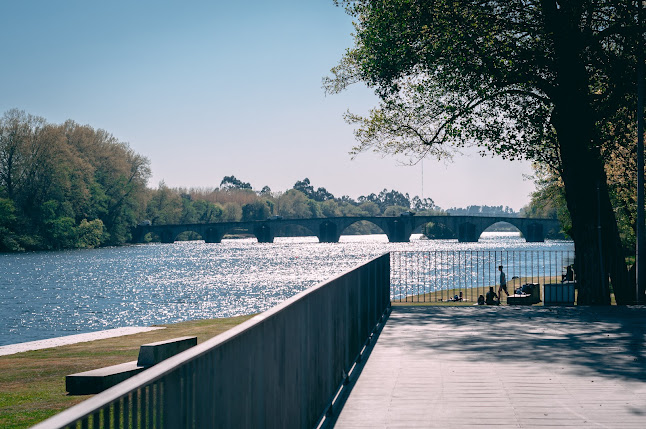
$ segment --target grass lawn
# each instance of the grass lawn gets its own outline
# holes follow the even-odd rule
[[[166,329],[158,330],[131,335],[26,352],[0,357],[0,428],[22,428],[29,427],[92,396],[69,396],[65,389],[65,375],[136,360],[140,345],[182,336],[197,336],[199,344],[249,319],[252,315],[229,318],[200,320],[164,325]]]

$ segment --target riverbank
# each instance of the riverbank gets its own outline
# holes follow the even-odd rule
[[[0,346],[0,356],[4,356],[29,351],[58,347],[66,345],[95,341],[97,340],[124,336],[166,328],[159,326],[157,327],[125,327],[80,334],[71,335],[42,340],[26,342],[2,346]]]
[[[16,353],[0,357],[0,427],[7,429],[27,428],[92,396],[68,396],[65,390],[65,375],[136,360],[140,345],[182,336],[197,336],[199,344],[253,317],[253,315],[235,317],[200,320],[154,326],[145,332],[133,333],[122,336],[106,338]],[[65,337],[61,337],[58,341],[63,342]]]

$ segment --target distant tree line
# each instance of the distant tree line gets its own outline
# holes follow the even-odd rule
[[[447,214],[470,216],[490,216],[511,217],[515,217],[519,215],[519,213],[514,211],[513,209],[507,206],[490,206],[486,205],[482,206],[476,205],[471,205],[464,208],[456,208],[454,207],[446,210]]]
[[[14,109],[5,113],[0,120],[0,251],[16,251],[26,249],[86,248],[124,243],[130,236],[130,229],[145,212],[145,204],[148,191],[146,187],[150,174],[149,161],[107,132],[68,121],[59,125],[47,123],[45,119]]]
[[[147,183],[151,173],[149,160],[106,131],[68,121],[62,124],[50,124],[44,119],[15,109],[7,112],[0,119],[0,251],[7,251],[88,248],[127,243],[131,238],[132,228],[145,221],[155,225],[186,223],[202,223],[265,220],[272,216],[287,218],[316,218],[333,217],[396,216],[411,210],[420,215],[447,214],[513,215],[513,211],[507,207],[470,206],[465,209],[453,208],[445,212],[430,198],[422,198],[387,189],[354,199],[346,195],[337,198],[323,187],[314,187],[308,178],[296,181],[291,189],[275,193],[267,185],[256,191],[251,184],[232,176],[224,176],[219,185],[212,188],[170,188],[163,181],[154,189],[149,189]],[[382,233],[372,222],[357,222],[343,232],[349,234]],[[432,224],[427,231],[432,235]]]
[[[153,224],[203,223],[265,220],[272,216],[279,216],[286,219],[340,217],[397,216],[406,211],[413,211],[418,215],[455,215],[516,217],[522,214],[506,206],[471,205],[466,208],[453,208],[445,210],[437,206],[431,198],[412,197],[394,190],[384,190],[354,199],[348,196],[336,197],[323,187],[315,188],[308,178],[297,181],[292,188],[284,192],[272,192],[268,186],[264,186],[260,191],[254,191],[252,185],[233,176],[224,176],[218,188],[210,189],[195,188],[191,189],[178,188],[170,189],[162,182],[152,195],[147,211],[148,219]],[[456,238],[455,232],[447,229],[442,225],[431,222],[423,227],[422,233],[431,238]],[[345,229],[344,234],[383,233],[376,225],[362,220]],[[514,226],[496,226],[497,231],[518,231]],[[196,234],[186,233],[178,239],[194,239]],[[297,234],[303,231],[293,231]],[[289,234],[289,228],[285,231]]]
[[[387,216],[396,216],[406,211],[414,210],[421,214],[439,214],[444,212],[429,198],[412,197],[394,190],[383,189],[379,194],[372,194],[354,199],[346,195],[338,198],[322,187],[315,188],[308,178],[297,181],[292,188],[283,192],[274,192],[267,186],[256,192],[251,185],[233,176],[225,176],[218,187],[212,189],[196,188],[169,188],[162,181],[156,190],[151,190],[146,212],[147,219],[153,224],[202,223],[265,220],[272,216],[278,216],[287,219],[338,217]],[[381,232],[375,225],[367,222],[358,222],[344,232],[350,234]],[[192,238],[190,233],[186,238]]]

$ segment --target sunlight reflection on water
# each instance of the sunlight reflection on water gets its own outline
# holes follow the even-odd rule
[[[140,245],[101,249],[17,254],[0,254],[0,345],[43,339],[59,336],[127,326],[144,326],[205,318],[224,317],[261,312],[311,286],[341,273],[366,260],[392,250],[453,250],[468,249],[487,250],[540,249],[549,250],[572,249],[572,242],[550,241],[543,243],[526,243],[515,234],[503,233],[485,233],[479,243],[459,243],[455,240],[421,240],[419,235],[414,235],[409,243],[389,243],[385,235],[359,236],[341,236],[341,243],[318,243],[317,237],[277,238],[273,244],[262,244],[253,239],[224,240],[219,244],[209,244],[199,241]]]

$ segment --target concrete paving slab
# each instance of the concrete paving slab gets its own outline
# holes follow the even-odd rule
[[[646,428],[646,307],[495,307],[394,307],[391,314],[334,424],[336,428],[544,428]]]

